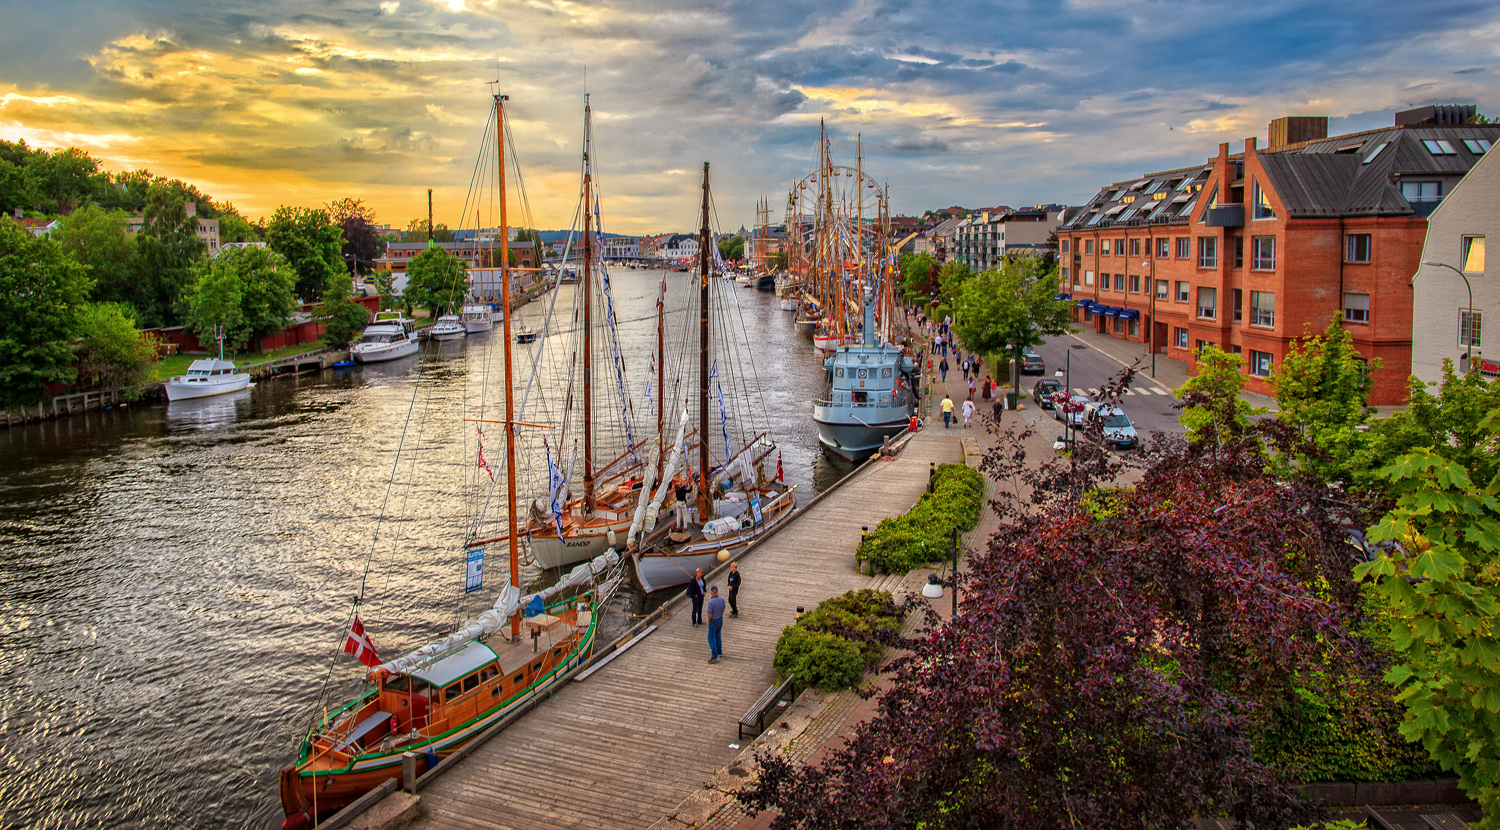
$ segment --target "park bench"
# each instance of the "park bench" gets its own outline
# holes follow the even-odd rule
[[[756,728],[756,735],[764,731],[764,723],[767,715],[773,710],[790,704],[797,695],[795,677],[788,677],[785,681],[771,686],[751,707],[739,721],[739,738],[744,739],[744,729],[752,727]]]

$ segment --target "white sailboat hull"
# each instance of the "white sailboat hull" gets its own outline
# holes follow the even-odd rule
[[[706,574],[723,562],[737,558],[747,550],[750,543],[766,535],[795,514],[795,486],[763,506],[765,520],[760,526],[748,526],[735,534],[715,540],[705,539],[667,551],[654,550],[632,553],[638,578],[643,588],[649,593],[686,584],[692,577],[696,568],[702,568]],[[728,550],[728,558],[719,559],[720,552]]]
[[[617,540],[624,540],[631,523],[629,518],[611,524],[588,528],[573,535],[560,539],[555,532],[543,532],[530,537],[530,546],[532,558],[539,567],[546,569],[558,568],[589,560],[610,548],[609,531],[614,530]]]
[[[236,373],[201,381],[194,380],[190,381],[178,377],[164,383],[163,387],[169,401],[193,399],[225,394],[245,389],[249,386],[250,377],[249,373]]]
[[[351,349],[351,355],[358,363],[372,363],[390,361],[410,356],[417,353],[419,345],[415,338],[411,339],[377,344],[355,344]]]

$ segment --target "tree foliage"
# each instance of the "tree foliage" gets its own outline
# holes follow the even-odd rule
[[[1357,675],[1370,661],[1349,633],[1363,608],[1339,527],[1371,516],[1367,507],[1329,498],[1325,487],[1276,481],[1251,452],[1208,453],[1182,440],[1159,446],[1137,485],[1104,501],[1084,499],[1069,481],[1075,470],[1052,463],[1035,475],[1022,473],[1025,452],[1003,442],[985,462],[994,471],[1022,475],[1032,496],[996,496],[1003,523],[985,551],[974,556],[960,586],[962,614],[945,625],[929,610],[927,633],[902,643],[905,652],[886,666],[890,678],[875,717],[858,727],[850,743],[817,766],[797,767],[781,756],[762,756],[760,777],[738,795],[751,809],[776,809],[775,828],[931,827],[1179,828],[1201,815],[1225,814],[1269,829],[1316,818],[1316,809],[1293,792],[1288,774],[1254,760],[1252,734],[1290,682],[1322,666]]]
[[[319,297],[328,280],[338,274],[348,274],[342,258],[343,241],[340,229],[324,209],[281,206],[277,210],[267,225],[266,240],[271,249],[285,258],[296,274],[295,296],[307,303]]]
[[[369,323],[370,315],[366,308],[352,299],[348,280],[337,278],[330,281],[325,288],[316,318],[324,329],[320,337],[326,346],[336,349],[347,348],[361,330]]]
[[[1417,434],[1416,424],[1455,423],[1463,432],[1429,434],[1432,444],[1412,447],[1376,473],[1395,498],[1395,506],[1369,532],[1370,540],[1382,546],[1383,554],[1356,571],[1375,586],[1392,611],[1386,615],[1392,645],[1402,660],[1385,677],[1398,688],[1406,713],[1400,732],[1409,739],[1419,741],[1442,767],[1458,774],[1460,785],[1485,811],[1484,828],[1500,828],[1500,628],[1500,478],[1500,411],[1496,384],[1473,377],[1457,380],[1447,364],[1441,398],[1413,401],[1422,411],[1396,427],[1397,434],[1410,440]],[[1472,406],[1488,397],[1491,409],[1473,413]],[[1439,412],[1451,401],[1454,412]]]
[[[35,237],[15,223],[0,218],[0,410],[32,404],[42,400],[48,384],[70,382],[75,374],[70,346],[78,331],[79,315],[91,287],[85,267],[68,257],[54,241]]]
[[[964,348],[983,354],[1002,354],[1020,360],[1025,350],[1041,344],[1045,337],[1067,333],[1071,327],[1069,303],[1056,299],[1056,279],[1037,258],[1007,259],[998,269],[963,278],[953,329]],[[955,275],[943,277],[944,293]],[[1015,389],[1019,392],[1019,373],[1015,373]],[[946,275],[955,263],[950,263],[942,269]]]
[[[80,307],[78,329],[81,336],[75,351],[78,381],[95,387],[124,389],[127,398],[139,397],[139,389],[150,377],[152,365],[158,358],[157,340],[137,329],[133,312],[128,306],[116,303],[87,303]]]
[[[727,262],[737,261],[743,259],[745,255],[746,239],[737,235],[731,238],[720,240],[717,245],[721,258]]]
[[[434,318],[460,305],[467,292],[466,263],[440,247],[430,247],[409,261],[407,272],[407,284],[403,295],[409,305],[427,309]]]
[[[908,301],[925,301],[931,297],[938,287],[936,278],[939,272],[939,266],[934,256],[925,252],[918,254],[901,254],[898,258],[899,269],[902,276],[901,288]]]
[[[127,300],[134,306],[146,326],[170,326],[181,321],[184,313],[183,300],[191,281],[194,263],[205,254],[206,247],[197,234],[198,219],[186,214],[184,195],[167,185],[152,185],[148,193],[142,229],[137,235],[139,277]]]
[[[1332,321],[1322,335],[1296,339],[1289,348],[1280,368],[1272,376],[1280,424],[1295,432],[1300,441],[1275,456],[1284,471],[1296,467],[1326,480],[1357,484],[1365,483],[1374,464],[1368,450],[1372,440],[1367,425],[1374,410],[1367,405],[1371,374],[1380,368],[1380,360],[1363,363],[1350,335],[1338,321]]]
[[[333,223],[339,227],[342,235],[341,258],[347,264],[351,263],[356,276],[368,275],[375,270],[376,260],[383,252],[384,244],[382,236],[375,226],[375,213],[360,200],[347,197],[330,203],[326,208]]]
[[[772,254],[768,261],[768,266],[773,270],[785,270],[789,267],[790,253],[785,250],[781,250]]]
[[[66,219],[52,237],[71,257],[88,267],[93,286],[92,298],[96,301],[110,303],[129,302],[136,296],[135,285],[138,273],[136,240],[126,234],[126,214],[120,210],[107,210],[86,204]]]
[[[427,221],[422,219],[410,219],[402,235],[402,240],[406,242],[455,242],[455,233],[444,223],[435,223],[429,236]]]
[[[1214,449],[1242,441],[1251,430],[1253,417],[1265,412],[1239,397],[1246,383],[1241,370],[1244,360],[1238,355],[1230,354],[1211,344],[1199,352],[1197,359],[1197,372],[1175,391],[1181,411],[1179,419],[1190,442]]]
[[[298,303],[293,293],[298,277],[285,258],[269,248],[256,246],[222,251],[218,257],[203,260],[196,271],[196,277],[189,299],[188,324],[205,343],[213,339],[218,328],[224,330],[227,348],[238,350],[247,346],[253,337],[281,331],[291,320]]]

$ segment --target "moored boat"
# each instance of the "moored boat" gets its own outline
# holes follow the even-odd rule
[[[470,304],[463,307],[458,317],[466,332],[471,334],[484,332],[492,330],[496,318],[492,314],[489,305]]]
[[[419,346],[418,338],[411,321],[404,318],[399,311],[382,311],[376,313],[374,321],[367,326],[360,340],[350,347],[351,358],[360,363],[371,363],[395,360],[416,354]]]
[[[461,339],[467,334],[464,326],[456,315],[441,315],[429,330],[429,335],[433,340],[442,341]]]
[[[912,359],[897,346],[881,344],[875,339],[874,298],[866,296],[863,343],[840,346],[825,363],[826,375],[825,394],[813,404],[813,418],[823,450],[851,461],[860,461],[877,451],[887,437],[898,434],[908,427],[915,403],[912,390],[916,368]]]
[[[162,385],[169,402],[174,401],[214,396],[242,390],[249,386],[250,377],[248,373],[239,371],[233,362],[224,359],[223,352],[224,334],[218,334],[219,359],[206,358],[194,360],[184,375],[172,377]]]

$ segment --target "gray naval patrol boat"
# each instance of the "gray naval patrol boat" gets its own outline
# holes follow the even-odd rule
[[[874,321],[873,292],[865,292],[862,343],[843,345],[825,361],[826,383],[824,398],[814,402],[813,415],[821,444],[826,451],[857,463],[877,451],[886,437],[897,434],[907,427],[915,406],[913,374],[917,370],[911,357],[904,356],[900,347],[878,342]]]

